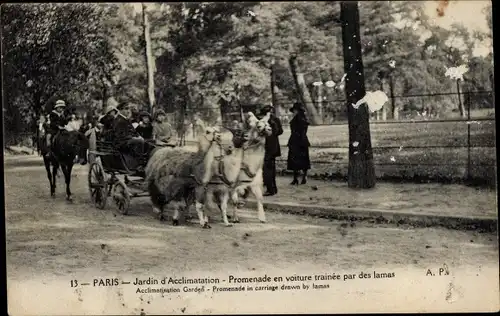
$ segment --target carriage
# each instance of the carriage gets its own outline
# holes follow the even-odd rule
[[[94,145],[89,151],[90,164],[88,176],[88,184],[92,201],[97,208],[101,209],[105,209],[109,197],[111,197],[113,202],[121,214],[126,215],[132,198],[149,196],[146,184],[144,180],[145,176],[144,172],[130,166],[130,159],[117,149],[112,142],[96,140]],[[142,161],[141,166],[144,168],[147,162]],[[120,175],[124,176],[124,180],[120,179]]]
[[[147,196],[144,186],[144,175],[140,173],[136,170],[128,167],[127,161],[122,153],[110,142],[96,140],[95,149],[89,149],[89,156],[91,156],[90,163],[88,178],[90,197],[95,206],[100,209],[106,208],[108,197],[112,197],[115,204],[121,214],[126,215],[130,206],[130,200],[134,197]],[[129,177],[138,177],[140,180],[129,180]],[[125,175],[125,180],[120,179],[118,175]],[[130,190],[129,186],[135,190]]]

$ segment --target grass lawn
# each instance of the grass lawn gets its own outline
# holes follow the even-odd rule
[[[494,120],[480,120],[469,122],[443,122],[429,121],[423,122],[371,123],[371,136],[377,177],[381,178],[408,179],[417,179],[439,181],[449,181],[461,179],[467,177],[468,155],[468,127],[470,127],[470,174],[473,178],[489,182],[495,181],[496,173],[496,133]],[[337,125],[311,126],[308,131],[308,137],[311,143],[310,154],[312,168],[310,172],[310,176],[331,177],[345,177],[347,173],[348,161],[348,127],[346,123]],[[279,137],[282,148],[282,155],[277,162],[278,171],[285,171],[288,152],[287,144],[290,134],[289,126],[284,126],[285,132]]]

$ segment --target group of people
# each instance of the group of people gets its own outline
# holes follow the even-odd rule
[[[302,170],[302,177],[300,184],[307,184],[307,172],[311,167],[309,155],[309,151],[310,143],[307,136],[309,122],[307,118],[305,108],[302,104],[297,102],[293,106],[290,110],[294,115],[290,122],[290,126],[291,134],[287,145],[288,149],[287,169],[293,171],[293,180],[290,185],[299,185],[299,174]],[[281,149],[279,141],[279,137],[283,132],[282,125],[278,117],[274,115],[272,106],[266,106],[260,111],[259,116],[263,116],[271,112],[269,123],[272,129],[272,134],[266,138],[265,151],[265,156],[263,170],[263,178],[266,189],[265,196],[272,196],[278,193],[276,182],[276,158],[281,157]]]
[[[108,104],[103,115],[98,118],[97,123],[94,128],[99,139],[106,141],[113,142],[119,151],[131,157],[127,162],[128,166],[139,170],[143,169],[150,153],[153,148],[158,145],[162,145],[175,146],[175,142],[174,131],[170,123],[166,120],[167,116],[165,112],[161,109],[154,112],[154,121],[148,111],[141,111],[135,117],[132,113],[131,107],[126,103],[119,104],[111,98]]]
[[[132,114],[131,107],[126,103],[119,104],[116,100],[110,99],[104,113],[100,117],[92,119],[88,124],[78,128],[76,123],[72,125],[72,121],[77,121],[74,115],[67,115],[66,110],[66,104],[62,99],[56,102],[45,123],[46,137],[46,141],[48,150],[46,154],[48,156],[52,155],[52,146],[54,141],[54,137],[62,131],[69,128],[78,129],[89,137],[92,132],[95,132],[96,139],[113,142],[119,151],[130,157],[127,162],[136,165],[128,165],[139,170],[144,167],[148,155],[156,145],[162,145],[175,146],[174,130],[166,119],[167,115],[162,109],[155,111],[154,117],[154,121],[151,120],[151,115],[145,111],[139,112],[135,118]]]
[[[104,113],[96,120],[85,127],[84,132],[88,135],[93,130],[98,138],[105,141],[113,142],[120,151],[129,155],[132,159],[129,163],[136,163],[134,167],[138,169],[143,168],[150,152],[157,145],[164,145],[175,146],[174,129],[166,119],[168,115],[161,109],[155,111],[153,121],[149,112],[141,111],[135,118],[128,103],[118,104],[114,99],[110,99]],[[290,110],[293,114],[290,124],[291,135],[287,144],[288,149],[287,169],[293,171],[293,178],[292,185],[307,184],[307,173],[311,166],[309,155],[310,144],[307,135],[309,123],[305,113],[305,107],[300,103],[295,103]],[[271,196],[277,194],[278,190],[276,182],[276,158],[281,157],[281,149],[278,137],[283,133],[282,123],[273,113],[273,107],[268,105],[262,108],[258,115],[262,117],[271,112],[269,123],[272,129],[272,134],[266,138],[263,172],[263,178],[266,189],[265,196]],[[52,139],[60,130],[65,129],[71,119],[66,117],[65,113],[66,103],[62,100],[58,100],[48,118],[47,139],[48,148],[51,149]],[[302,171],[302,178],[299,183],[299,172]],[[51,154],[50,149],[47,155]]]

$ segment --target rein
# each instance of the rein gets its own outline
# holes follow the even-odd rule
[[[250,166],[244,162],[242,162],[241,172],[242,171],[243,171],[245,175],[251,179],[252,180],[243,180],[237,181],[243,183],[247,183],[252,182],[257,175],[256,171],[254,174],[250,169]],[[246,149],[263,147],[264,143],[261,141],[257,141],[253,138],[253,144],[250,144]],[[260,137],[265,137],[266,135],[262,132],[261,132],[257,135]]]
[[[222,148],[222,144],[218,141],[214,139],[213,140],[209,140],[204,134],[203,136],[209,143],[210,144],[209,149],[213,146],[214,142],[219,147],[221,154],[221,155],[213,157],[215,158],[213,159],[217,160],[221,163],[224,161],[222,160],[224,156],[222,153],[223,152]],[[195,180],[198,185],[203,185],[203,184],[194,174],[190,176]],[[208,154],[208,150],[206,154],[205,152],[205,155]]]
[[[262,147],[263,143],[259,141],[252,140],[248,146],[244,147],[242,151],[242,167],[240,167],[240,171],[246,172],[244,173],[251,178],[255,178],[256,174],[251,172],[249,166],[243,163],[244,158],[245,156],[245,152],[251,149]],[[244,182],[242,181],[238,181],[238,179],[232,182],[229,180],[227,178],[224,171],[224,161],[223,156],[219,159],[219,163],[218,167],[219,173],[217,176],[222,182],[210,181],[209,184],[224,184],[229,187],[233,187],[239,182]],[[245,181],[246,183],[250,181]]]

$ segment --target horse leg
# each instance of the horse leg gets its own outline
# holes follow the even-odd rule
[[[222,217],[225,225],[227,227],[229,227],[233,225],[229,223],[227,215],[228,202],[230,197],[229,194],[231,193],[228,191],[226,191],[222,193],[220,199],[220,208],[222,213]]]
[[[52,173],[51,172],[51,163],[50,159],[44,156],[43,158],[45,167],[46,168],[47,176],[49,181],[50,187],[50,191],[51,197],[55,197],[55,186]]]
[[[72,202],[72,194],[70,189],[71,175],[73,165],[71,164],[64,166],[61,166],[62,169],[64,174],[66,186],[66,199],[68,202]]]
[[[55,191],[57,187],[57,178],[59,178],[58,171],[60,167],[59,162],[58,162],[54,159],[53,158],[49,158],[49,159],[53,159],[52,164],[53,168],[52,169],[52,180],[54,192],[55,195]]]
[[[256,198],[257,202],[258,214],[258,218],[262,224],[266,222],[266,218],[263,206],[263,195],[261,187],[257,185],[251,185],[250,188],[251,192],[253,193]]]

